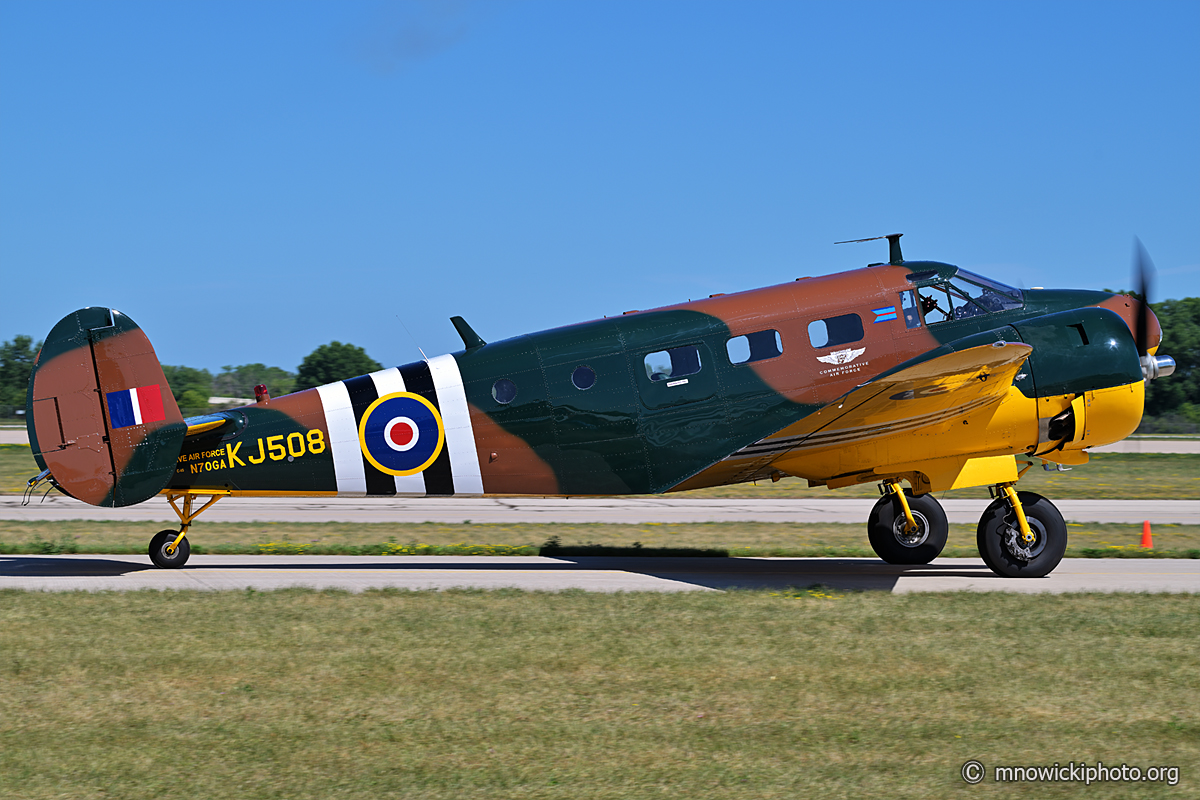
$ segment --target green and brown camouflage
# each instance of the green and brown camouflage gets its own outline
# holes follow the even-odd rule
[[[97,506],[123,506],[138,503],[157,495],[170,476],[187,430],[150,342],[136,324],[121,312],[104,308],[85,308],[68,315],[52,329],[39,353],[30,378],[27,400],[27,427],[32,450],[38,465],[52,474],[59,487],[72,496]],[[106,395],[148,386],[155,396],[148,399],[158,411],[154,420],[130,426],[113,425]]]
[[[127,316],[101,308],[81,309],[54,326],[31,377],[28,424],[35,457],[65,492],[96,505],[129,505],[161,492],[348,496],[518,494],[555,496],[660,493],[766,476],[769,464],[750,474],[721,465],[874,381],[945,356],[990,343],[1025,343],[1034,349],[1013,383],[1025,398],[1070,397],[1141,382],[1143,374],[1132,333],[1138,300],[1110,293],[1011,289],[941,262],[898,262],[623,315],[484,344],[460,319],[465,350],[184,422],[147,340]],[[105,397],[114,392],[149,386],[160,387],[165,415],[153,423],[113,429]],[[1012,445],[1012,453],[1033,454],[1044,442],[1037,438]],[[1036,429],[1042,412],[1031,404],[1030,429]],[[1151,347],[1162,337],[1154,320]]]

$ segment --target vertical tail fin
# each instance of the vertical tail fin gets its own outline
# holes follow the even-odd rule
[[[166,486],[172,474],[187,429],[151,344],[136,323],[118,311],[100,307],[90,307],[73,312],[54,326],[38,355],[30,380],[27,398],[27,428],[34,457],[43,469],[49,469],[56,484],[73,497],[98,506],[127,506],[149,499]]]

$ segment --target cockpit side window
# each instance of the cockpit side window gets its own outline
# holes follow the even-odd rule
[[[988,313],[1023,307],[1023,296],[1019,290],[981,276],[960,269],[952,281],[953,285],[972,299],[976,305]]]
[[[1010,308],[1019,308],[1025,305],[1025,298],[1020,289],[1015,289],[1002,283],[965,270],[959,270],[958,275],[954,275],[954,282],[967,290],[967,293],[983,307],[996,306],[988,311],[1006,311]],[[985,301],[982,297],[989,297]]]
[[[921,311],[927,324],[935,324],[953,319],[953,308],[950,301],[945,284],[935,284],[920,288],[918,292]]]
[[[909,329],[916,328],[921,326],[921,317],[917,309],[917,303],[914,290],[907,290],[900,293],[901,305],[906,326]]]
[[[965,271],[961,269],[953,278],[919,289],[920,304],[927,324],[934,324],[952,319],[957,320],[1023,307],[1023,297],[1020,291]]]
[[[975,304],[966,293],[951,283],[947,282],[924,287],[919,290],[921,306],[927,324],[935,324],[949,320],[963,319],[987,313],[983,308]]]

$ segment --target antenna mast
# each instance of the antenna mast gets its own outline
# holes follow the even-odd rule
[[[894,233],[883,236],[871,237],[863,239],[835,242],[835,244],[856,243],[886,239],[889,241],[889,264],[898,265],[904,262],[899,240],[903,233]]]

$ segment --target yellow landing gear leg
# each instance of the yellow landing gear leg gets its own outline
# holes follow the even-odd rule
[[[896,479],[883,480],[880,488],[882,496],[872,509],[868,519],[868,535],[872,548],[880,558],[891,564],[917,565],[929,563],[941,553],[948,537],[948,525],[945,513],[938,502],[929,494],[910,496]]]
[[[1021,537],[1026,547],[1031,546],[1034,542],[1036,537],[1030,527],[1024,510],[1017,493],[1012,483],[1006,483],[996,485],[997,493],[1003,495],[1013,510],[1017,520]]]
[[[227,492],[203,492],[210,497],[209,501],[197,510],[193,511],[193,494],[189,492],[167,494],[168,501],[181,521],[180,531],[164,530],[153,536],[149,546],[149,555],[154,564],[162,568],[179,568],[185,564],[190,554],[190,546],[185,536],[192,522],[202,513],[228,494]],[[183,498],[183,509],[178,506],[176,500]]]
[[[1061,514],[1048,499],[1032,492],[1017,492],[1013,482],[994,485],[991,490],[994,499],[984,512],[977,531],[977,541],[981,557],[996,574],[1006,577],[1044,577],[1057,566],[1065,553],[1067,538],[1066,524]]]
[[[898,481],[884,481],[884,486],[888,492],[897,498],[903,510],[907,522],[906,533],[916,533],[920,528],[914,516],[907,498],[903,490]]]

